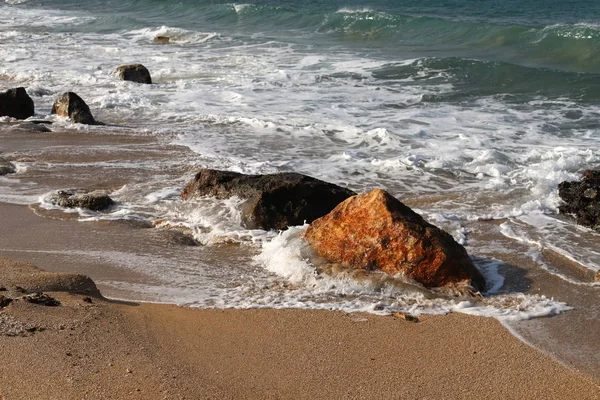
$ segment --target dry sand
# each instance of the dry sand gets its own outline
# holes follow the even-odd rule
[[[43,272],[27,264],[0,259],[0,287],[7,288],[2,294],[18,299],[0,311],[0,394],[6,399],[148,399],[267,398],[456,399],[480,397],[491,399],[600,399],[600,390],[597,382],[560,364],[517,340],[495,320],[456,314],[426,317],[416,324],[398,318],[336,312],[296,310],[221,310],[184,308],[171,305],[123,303],[102,299],[90,281],[77,276]],[[27,291],[43,290],[63,303],[58,308],[26,303],[16,285]],[[84,296],[92,296],[92,303],[84,301]]]

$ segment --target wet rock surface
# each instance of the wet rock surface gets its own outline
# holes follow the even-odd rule
[[[305,232],[304,236],[316,253],[327,260],[347,267],[371,271],[380,271],[392,275],[401,274],[420,283],[427,288],[449,287],[458,289],[471,287],[479,291],[485,291],[485,282],[483,277],[473,264],[465,249],[453,239],[450,234],[430,224],[408,207],[383,190],[374,190],[369,193],[351,197],[339,205],[330,213],[312,223]]]
[[[2,295],[0,295],[0,309],[6,307],[12,303],[13,299],[9,297]]]
[[[23,297],[23,301],[24,300],[30,303],[35,304],[52,307],[60,306],[61,302],[41,292],[36,292],[36,293]]]
[[[559,207],[560,213],[574,215],[578,224],[600,231],[600,170],[585,170],[580,182],[569,182],[565,181],[559,184],[558,189],[559,195],[565,203]]]
[[[152,82],[151,76],[147,68],[141,64],[130,64],[117,67],[115,73],[119,78],[126,81],[130,81],[143,84],[151,84]],[[159,42],[169,42],[164,40],[159,40]]]
[[[71,189],[69,190],[62,190],[53,195],[50,200],[55,204],[61,207],[70,208],[79,208],[88,209],[94,211],[100,211],[106,209],[115,203],[105,191],[87,191],[83,189]]]
[[[246,200],[242,207],[242,218],[244,226],[250,229],[285,229],[289,226],[302,225],[305,221],[309,223],[326,214],[342,201],[355,194],[351,190],[304,175],[296,173],[281,173],[265,175],[246,175],[234,172],[208,169],[202,169],[184,189],[181,196],[185,200],[202,196],[210,196],[222,199],[237,196]]]
[[[88,106],[83,99],[73,92],[67,92],[62,94],[56,99],[51,111],[51,113],[66,118],[70,118],[72,122],[91,125],[97,125],[102,124],[95,120]]]
[[[11,162],[2,157],[0,157],[0,176],[6,175],[8,174],[15,173],[16,171],[16,166]]]
[[[10,89],[0,94],[0,116],[7,116],[18,119],[25,119],[34,115],[34,103],[23,87]]]

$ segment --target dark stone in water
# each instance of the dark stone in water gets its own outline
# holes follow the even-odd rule
[[[47,133],[52,131],[45,124],[34,121],[29,120],[14,125],[12,129],[16,131],[30,133]]]
[[[82,208],[94,211],[99,211],[107,208],[114,204],[114,202],[105,191],[94,191],[90,192],[80,189],[73,189],[71,190],[61,190],[51,197],[51,201],[60,206],[67,208]]]
[[[600,170],[586,170],[583,174],[582,180],[578,182],[563,182],[558,185],[559,195],[566,203],[558,207],[561,213],[570,214],[574,214],[578,224],[586,226],[594,229],[600,231]]]
[[[120,66],[116,68],[115,72],[122,80],[145,84],[151,84],[152,82],[150,74],[147,68],[141,64],[132,64]]]
[[[170,38],[166,36],[156,36],[153,40],[154,42],[159,43],[168,43],[170,42]]]
[[[73,122],[82,124],[95,125],[101,124],[95,120],[87,104],[78,95],[73,92],[67,92],[60,95],[56,100],[52,108],[51,113],[56,114],[62,117],[69,117]]]
[[[5,159],[1,157],[0,158],[0,176],[16,172],[16,168],[14,164]]]
[[[246,200],[242,208],[242,217],[244,226],[250,229],[285,229],[289,226],[302,225],[305,221],[309,223],[325,215],[341,202],[357,193],[348,189],[304,175],[296,173],[281,173],[265,175],[246,175],[234,172],[208,169],[201,169],[194,178],[183,190],[182,195],[183,200],[204,196],[211,196],[221,199],[237,196]]]
[[[0,94],[0,116],[7,116],[19,119],[25,119],[34,115],[34,103],[22,86],[18,88],[10,89]]]

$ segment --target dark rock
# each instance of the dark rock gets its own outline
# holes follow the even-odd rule
[[[565,204],[559,206],[560,213],[575,215],[578,224],[600,231],[600,170],[586,170],[583,174],[582,180],[578,182],[569,182],[565,181],[559,184],[558,189],[560,197],[564,200]]]
[[[94,118],[87,104],[78,95],[73,92],[67,92],[60,95],[56,100],[52,108],[51,113],[64,117],[70,118],[72,122],[91,125],[99,124]]]
[[[429,288],[443,287],[457,289],[459,293],[469,293],[471,288],[480,291],[485,291],[485,280],[473,264],[464,247],[457,243],[451,235],[424,220],[421,216],[383,190],[376,189],[366,194],[354,196],[341,203],[327,215],[314,221],[306,230],[304,236],[316,253],[330,262],[337,263],[349,268],[371,271],[380,271],[392,275],[401,274]]]
[[[87,303],[91,303],[89,304],[93,303],[92,298],[88,296],[87,296],[82,299],[82,300]]]
[[[25,296],[22,298],[26,301],[30,303],[53,307],[62,305],[59,301],[47,295],[40,292],[38,292],[31,295]]]
[[[22,86],[18,88],[10,89],[0,94],[0,116],[7,116],[19,119],[25,119],[34,115],[34,103]]]
[[[93,191],[89,192],[81,189],[73,189],[71,190],[62,190],[53,195],[50,200],[59,206],[67,208],[82,208],[94,211],[99,211],[107,208],[114,204],[114,202],[105,191]]]
[[[304,175],[296,173],[281,173],[265,175],[246,175],[233,172],[208,169],[202,169],[196,175],[194,179],[183,189],[182,196],[184,200],[202,196],[211,196],[221,199],[237,196],[246,200],[242,207],[242,217],[244,225],[250,229],[260,228],[265,230],[274,229],[285,229],[289,226],[300,225],[306,222],[310,222],[326,214],[342,201],[355,194],[351,190]]]
[[[2,308],[6,307],[12,303],[13,299],[11,298],[6,297],[2,295],[0,295],[0,308]]]
[[[32,133],[37,133],[35,132],[44,133],[51,132],[51,130],[44,124],[38,122],[30,121],[25,121],[18,124],[13,125],[13,130],[21,132]]]
[[[145,84],[151,84],[152,82],[150,74],[147,68],[140,64],[132,64],[120,66],[116,68],[115,72],[122,80]]]
[[[16,168],[14,164],[5,159],[1,157],[0,158],[0,176],[16,172]]]
[[[7,289],[6,288],[2,286],[1,288],[0,286],[0,292],[7,291]]]

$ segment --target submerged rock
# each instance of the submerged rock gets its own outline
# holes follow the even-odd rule
[[[166,36],[157,36],[152,40],[156,43],[169,43],[170,41],[170,37]]]
[[[565,203],[559,207],[560,213],[569,214],[574,214],[578,224],[600,231],[600,170],[586,170],[583,174],[582,180],[578,182],[569,182],[565,181],[559,184],[558,189],[559,195]]]
[[[114,204],[114,202],[105,191],[94,191],[90,192],[80,189],[73,189],[71,190],[61,190],[51,197],[51,201],[59,206],[67,208],[82,208],[94,211],[99,211],[107,208]]]
[[[12,163],[5,159],[1,157],[0,158],[0,176],[16,172],[16,166]]]
[[[73,92],[67,92],[60,95],[56,100],[52,108],[51,113],[63,117],[71,118],[72,122],[92,125],[99,124],[94,118],[87,104],[78,95]]]
[[[145,84],[151,84],[152,82],[150,74],[147,68],[141,64],[131,64],[117,67],[114,73],[122,79],[122,80]]]
[[[46,133],[52,131],[45,125],[51,125],[51,121],[46,121],[42,122],[29,120],[30,121],[25,121],[12,125],[11,124],[11,129],[15,131],[29,133]]]
[[[202,196],[210,196],[222,199],[237,196],[246,200],[242,207],[242,219],[245,226],[250,229],[285,229],[289,226],[302,225],[305,221],[309,223],[331,211],[335,206],[355,193],[348,189],[304,175],[296,173],[282,173],[263,175],[246,175],[234,172],[208,169],[202,169],[196,175],[194,179],[183,189],[182,196],[184,200]]]
[[[34,115],[34,103],[23,87],[10,89],[0,94],[0,116],[7,116],[19,119],[25,119]]]
[[[408,207],[383,190],[374,190],[369,193],[355,196],[346,200],[325,216],[313,222],[305,231],[304,236],[314,250],[328,261],[352,268],[373,271],[381,271],[391,275],[401,274],[418,282],[428,288],[449,287],[460,289],[470,286],[479,291],[485,290],[485,281],[480,272],[476,269],[464,248],[454,240],[450,234],[430,224]]]

